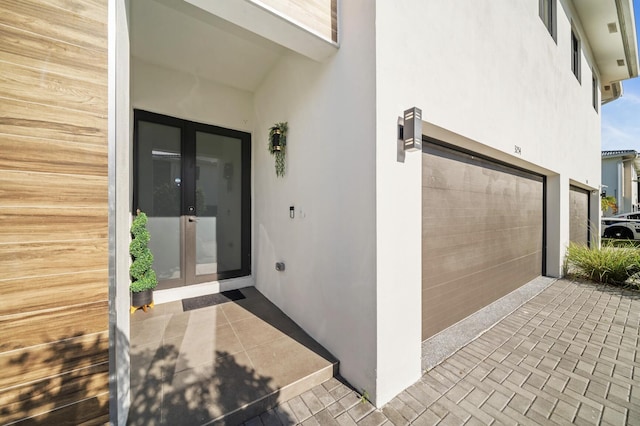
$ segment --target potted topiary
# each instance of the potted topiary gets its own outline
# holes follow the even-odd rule
[[[152,268],[154,258],[148,246],[150,239],[150,235],[146,227],[148,219],[146,215],[138,209],[137,214],[132,223],[130,231],[132,235],[132,240],[129,247],[132,263],[130,267],[130,275],[131,279],[130,290],[132,294],[131,303],[131,314],[140,307],[146,312],[148,308],[153,307],[153,290],[157,285],[157,279],[155,271]]]

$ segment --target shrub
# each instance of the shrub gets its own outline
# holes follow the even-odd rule
[[[132,235],[132,240],[129,247],[132,263],[129,270],[131,278],[130,290],[133,292],[140,292],[154,289],[157,285],[157,279],[155,271],[152,268],[154,258],[150,250],[147,245],[150,240],[150,235],[146,227],[148,219],[145,213],[139,211],[133,222],[130,231]]]
[[[567,272],[571,275],[599,282],[616,285],[626,285],[628,280],[636,274],[640,273],[640,250],[632,244],[616,244],[616,245],[604,243],[601,248],[590,248],[584,245],[572,243],[568,247],[566,259]]]

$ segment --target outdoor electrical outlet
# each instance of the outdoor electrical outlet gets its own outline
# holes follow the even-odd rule
[[[283,271],[285,270],[285,266],[284,262],[277,262],[275,265],[276,272],[277,271]]]

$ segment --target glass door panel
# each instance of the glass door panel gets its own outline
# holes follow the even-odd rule
[[[138,122],[137,164],[137,180],[136,185],[137,207],[148,215],[147,227],[152,237],[148,245],[154,256],[154,268],[159,280],[159,288],[170,287],[182,278],[181,255],[181,198],[182,168],[181,129],[173,126],[143,121]]]
[[[195,237],[195,270],[197,277],[237,270],[242,268],[242,163],[241,140],[231,137],[196,131],[196,175],[195,194],[197,219]]]

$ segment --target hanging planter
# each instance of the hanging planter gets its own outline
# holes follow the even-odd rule
[[[285,170],[286,145],[288,125],[287,121],[274,124],[270,129],[268,147],[270,153],[275,156],[275,165],[276,175],[280,177],[284,176]]]

